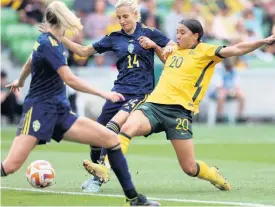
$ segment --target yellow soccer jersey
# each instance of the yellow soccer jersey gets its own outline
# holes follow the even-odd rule
[[[191,111],[195,113],[199,112],[198,106],[205,94],[209,85],[215,66],[218,63],[223,59],[217,53],[224,47],[220,46],[217,46],[204,43],[200,43],[193,49],[182,49],[176,48],[174,52],[170,54],[165,64],[164,70],[160,78],[159,82],[154,90],[148,98],[146,102],[148,102],[171,105],[182,105],[186,109]]]

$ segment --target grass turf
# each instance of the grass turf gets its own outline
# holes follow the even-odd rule
[[[127,158],[132,176],[138,190],[148,196],[163,199],[175,198],[184,199],[179,202],[171,201],[159,201],[164,205],[174,206],[179,205],[227,205],[223,202],[233,202],[258,203],[270,205],[275,205],[275,175],[275,127],[271,125],[255,125],[231,127],[227,126],[219,126],[212,129],[202,125],[194,125],[193,129],[195,136],[195,142],[196,158],[219,167],[222,174],[226,176],[233,186],[232,192],[221,192],[208,183],[199,179],[186,176],[181,170],[170,142],[166,140],[164,134],[158,134],[145,138],[134,138],[127,154]],[[64,142],[60,144],[53,143],[36,147],[29,157],[27,161],[18,172],[5,178],[1,178],[1,187],[32,189],[25,179],[25,171],[29,163],[38,159],[44,159],[50,161],[54,166],[56,173],[55,185],[45,189],[57,192],[81,192],[79,185],[90,176],[82,169],[82,160],[89,157],[89,147],[78,144]],[[45,206],[62,205],[81,206],[90,205],[101,206],[99,205],[112,206],[123,204],[123,198],[111,197],[102,197],[90,195],[74,195],[33,192],[2,189],[2,196],[1,205],[15,205],[19,206],[26,205]],[[2,160],[7,154],[15,133],[15,128],[7,128],[1,130],[1,152]],[[102,194],[122,195],[122,191],[116,178],[113,174],[110,182],[104,186]],[[200,201],[213,201],[207,204],[200,203]],[[191,203],[185,200],[198,200]],[[221,204],[215,204],[215,200]]]

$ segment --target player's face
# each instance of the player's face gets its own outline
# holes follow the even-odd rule
[[[195,34],[190,31],[186,26],[182,24],[178,24],[177,33],[176,37],[178,46],[182,49],[186,49],[190,48],[194,45],[198,43],[197,38],[198,38],[198,34],[196,32]]]
[[[116,12],[117,18],[123,30],[127,32],[132,31],[136,24],[137,20],[137,15],[132,11],[130,7],[124,6],[122,6],[118,8],[117,7]]]

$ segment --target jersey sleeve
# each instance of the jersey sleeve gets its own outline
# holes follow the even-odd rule
[[[111,37],[108,35],[106,35],[106,36],[97,42],[93,44],[93,48],[99,53],[100,53],[100,54],[105,52],[108,51],[112,51],[112,44]]]
[[[161,47],[165,47],[168,43],[171,40],[165,36],[160,30],[156,29],[152,29],[150,33],[150,37],[149,38],[153,41],[159,46]]]
[[[219,62],[221,62],[224,57],[223,58],[220,54],[219,56],[219,51],[223,48],[227,46],[219,46],[207,44],[206,46],[205,53],[206,56],[218,63]]]
[[[58,50],[58,46],[53,46],[50,44],[44,43],[42,51],[43,55],[48,63],[52,66],[53,69],[57,71],[61,66],[66,65],[67,65],[65,56]]]

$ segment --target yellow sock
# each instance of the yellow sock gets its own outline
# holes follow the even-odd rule
[[[106,155],[104,161],[105,163],[109,163],[108,156],[109,155]]]
[[[126,154],[128,150],[129,145],[131,140],[131,136],[130,138],[127,134],[121,133],[120,132],[119,136],[121,144],[121,147],[123,154]]]
[[[216,178],[215,173],[207,164],[202,161],[197,161],[198,166],[199,164],[200,169],[199,174],[197,176],[198,178],[209,181],[214,181]]]

